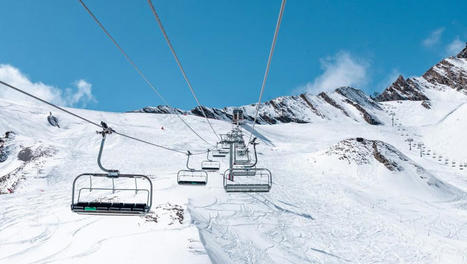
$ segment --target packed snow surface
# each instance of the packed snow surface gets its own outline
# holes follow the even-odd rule
[[[16,132],[16,137],[8,142],[10,150],[9,159],[0,165],[0,217],[0,263],[467,263],[467,167],[461,170],[460,164],[467,162],[465,132],[467,107],[465,97],[454,100],[433,100],[432,110],[424,109],[419,102],[386,102],[378,117],[384,125],[374,126],[350,119],[326,120],[305,124],[258,125],[256,136],[260,139],[258,167],[270,168],[273,174],[273,187],[269,193],[225,193],[222,183],[222,172],[227,169],[228,158],[221,159],[221,171],[210,173],[207,186],[179,186],[176,181],[177,171],[185,167],[186,156],[147,145],[114,135],[108,136],[103,156],[104,166],[126,173],[144,174],[150,177],[154,186],[152,211],[146,216],[96,216],[75,214],[70,210],[72,183],[77,175],[87,172],[100,172],[96,160],[101,137],[95,133],[98,128],[46,107],[0,100],[0,133],[11,130]],[[203,151],[210,147],[196,137],[173,114],[111,113],[71,109],[92,120],[105,122],[118,131],[180,150]],[[189,124],[211,143],[217,140],[202,117],[184,116]],[[414,146],[409,151],[408,138],[424,143],[434,155],[420,155],[421,150]],[[225,121],[212,120],[213,126],[220,133],[227,133],[233,126]],[[46,120],[51,110],[60,122],[60,128],[50,126]],[[198,168],[205,155],[193,156],[191,165]],[[395,112],[398,126],[391,126],[390,110]],[[17,159],[21,151],[30,153],[30,159]],[[251,128],[245,125],[246,136]],[[445,157],[449,157],[449,163],[445,165]]]

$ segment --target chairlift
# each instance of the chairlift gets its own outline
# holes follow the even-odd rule
[[[81,214],[106,215],[141,215],[149,212],[152,205],[153,187],[150,178],[144,175],[132,174],[122,174],[117,170],[104,168],[101,162],[101,159],[106,137],[106,135],[110,134],[114,131],[103,122],[101,122],[104,131],[96,132],[102,135],[102,139],[97,160],[98,166],[106,173],[85,173],[81,174],[74,179],[72,189],[72,195],[71,210],[76,213]]]
[[[238,165],[242,166],[249,165],[252,163],[249,156],[248,151],[248,149],[238,149],[235,144],[234,146],[233,155],[233,165]],[[238,156],[243,157],[245,157],[241,159],[237,158]],[[240,154],[241,153],[243,154]]]
[[[212,156],[215,157],[222,158],[226,156],[226,153],[224,153],[218,149],[217,149],[214,151],[213,152]]]
[[[242,157],[247,156],[248,152],[248,149],[245,147],[238,147],[236,151],[236,155],[237,155]]]
[[[233,112],[232,123],[238,125],[242,123],[244,119],[243,110],[239,109],[234,109]]]
[[[224,188],[227,192],[269,192],[272,186],[272,174],[269,169],[263,168],[256,168],[257,160],[256,144],[259,144],[255,142],[256,138],[254,138],[252,142],[251,142],[253,146],[255,155],[255,161],[246,166],[234,167],[234,145],[231,146],[231,157],[230,168],[224,172],[223,182]]]
[[[209,158],[210,149],[207,150],[206,160],[201,162],[201,168],[204,170],[212,171],[216,171],[220,169],[220,163],[219,161],[215,161]]]
[[[197,170],[189,167],[189,162],[191,154],[192,155],[190,151],[188,151],[187,154],[187,160],[186,165],[187,169],[182,170],[178,171],[177,176],[177,180],[178,184],[185,185],[183,184],[200,185],[206,185],[207,183],[208,177],[208,173],[204,170]]]

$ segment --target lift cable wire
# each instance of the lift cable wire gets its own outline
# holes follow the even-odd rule
[[[55,108],[68,114],[84,121],[100,128],[103,128],[103,126],[86,118],[72,112],[45,100],[31,94],[25,91],[7,83],[0,80],[0,84],[1,84],[16,91],[35,99],[39,101]],[[114,130],[112,132],[123,137],[137,141],[143,143],[160,148],[171,151],[179,153],[186,155],[187,151],[179,150],[160,145],[144,140],[118,132]],[[192,155],[198,155],[207,153],[207,151],[196,153]]]
[[[286,2],[286,0],[282,0],[281,6],[273,38],[272,44],[270,50],[266,68],[263,79],[261,88],[258,102],[256,106],[256,111],[252,127],[252,130],[248,141],[251,142],[251,140],[255,131],[255,127],[258,115],[261,102],[265,86],[268,76],[271,62],[275,47],[278,34],[282,19]]]
[[[144,74],[140,68],[136,64],[129,56],[112,36],[98,19],[86,5],[82,0],[78,0],[87,12],[113,43],[123,55],[125,58],[133,67],[142,78],[145,82],[158,96],[162,100],[164,104],[168,106],[171,105],[167,101],[159,92],[155,87]],[[176,115],[193,133],[203,141],[209,145],[214,146],[202,137],[183,119],[177,111],[173,111]]]
[[[157,13],[155,8],[151,0],[148,0],[148,3],[157,22],[161,31],[162,31],[164,37],[182,74],[192,94],[202,113],[209,125],[211,129],[218,139],[220,139],[218,135],[212,125],[197,97],[195,92],[180,61],[171,42],[169,38],[158,14]]]

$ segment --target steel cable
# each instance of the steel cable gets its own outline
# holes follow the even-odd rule
[[[163,102],[165,104],[168,106],[170,105],[167,100],[163,97],[155,87],[144,74],[141,70],[136,64],[129,56],[112,36],[98,19],[82,0],[78,0],[87,12],[97,24],[104,32],[106,35],[113,43],[123,55],[125,58],[133,67],[137,72],[143,79],[148,86],[154,91]],[[174,111],[175,114],[196,136],[209,145],[214,146],[206,140],[197,133],[180,115],[177,111]]]
[[[256,107],[256,111],[252,127],[252,130],[248,141],[250,142],[255,131],[255,127],[258,115],[261,102],[264,91],[265,86],[269,72],[271,62],[275,47],[278,34],[282,19],[285,7],[286,1],[287,0],[282,0],[281,6],[279,14],[277,21],[275,30],[272,43],[270,50],[266,68],[263,79],[260,91],[259,99],[257,104]]]
[[[70,115],[100,128],[104,128],[99,124],[86,118],[72,112],[45,100],[31,94],[25,91],[7,83],[0,80],[0,84],[1,84],[16,91],[28,96],[48,105],[53,107]],[[167,150],[184,154],[186,154],[186,151],[183,151],[156,144],[151,142],[121,133],[112,129],[112,132],[120,136],[137,141],[143,143]]]
[[[148,0],[148,3],[163,35],[165,39],[182,74],[196,102],[202,113],[209,125],[211,129],[218,139],[220,140],[219,136],[218,135],[212,125],[197,97],[195,92],[180,61],[171,42],[158,14],[157,13],[155,8],[151,0]]]

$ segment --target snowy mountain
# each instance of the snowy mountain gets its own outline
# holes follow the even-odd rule
[[[400,78],[375,101],[358,89],[347,87],[338,88],[334,92],[280,97],[263,104],[255,134],[260,139],[258,167],[270,168],[274,177],[270,193],[225,193],[223,186],[223,172],[228,168],[228,158],[220,159],[221,171],[209,173],[207,186],[181,186],[176,183],[177,171],[185,168],[186,155],[144,144],[113,134],[108,136],[103,156],[104,166],[126,173],[144,174],[150,178],[154,187],[153,205],[149,215],[131,217],[78,215],[70,211],[72,184],[75,177],[84,172],[100,172],[96,160],[101,138],[88,123],[45,106],[0,99],[0,135],[12,130],[16,136],[4,138],[3,149],[8,158],[0,164],[0,263],[322,263],[467,263],[467,158],[465,134],[467,128],[466,49],[457,56],[445,59],[420,77]],[[173,113],[185,111],[169,107],[143,108],[136,113],[110,113],[78,109],[68,109],[94,121],[104,121],[117,131],[179,150],[203,151],[210,147],[194,135]],[[206,108],[214,129],[220,133],[230,132],[232,107],[221,109]],[[204,138],[213,143],[217,140],[195,108],[183,118]],[[46,118],[51,110],[58,119],[60,128],[50,126]],[[192,167],[198,168],[205,155],[194,155],[190,161]],[[251,121],[255,105],[242,106]],[[251,130],[251,122],[241,127],[247,136]],[[109,200],[116,200],[119,192],[107,194]],[[116,179],[115,185],[124,188],[129,185]],[[96,184],[106,183],[106,179],[92,181]]]
[[[423,76],[407,78],[400,76],[374,100],[362,91],[351,87],[341,87],[330,93],[323,92],[317,95],[306,93],[295,96],[287,96],[279,97],[261,104],[257,123],[262,124],[293,123],[309,123],[327,120],[349,119],[358,122],[365,122],[372,125],[382,124],[378,117],[381,113],[381,102],[401,100],[421,101],[422,106],[428,109],[431,107],[430,99],[426,93],[426,89],[437,90],[453,89],[467,93],[467,46],[457,56],[446,58],[428,70]],[[203,116],[198,106],[190,111],[185,111],[167,106],[158,106],[156,107],[147,107],[133,112],[164,114],[175,112],[199,116]],[[231,120],[233,107],[226,107],[222,109],[202,107],[208,118],[223,120]],[[246,120],[253,121],[256,108],[256,104],[238,107],[244,110]]]
[[[440,90],[449,89],[453,89],[467,94],[467,46],[458,55],[444,59],[430,69],[420,77],[410,78],[404,79],[403,76],[399,76],[397,80],[380,94],[377,98],[378,101],[411,100],[416,101],[429,100],[428,96],[425,92],[426,89],[435,89]],[[425,107],[429,108],[429,103],[425,103]]]
[[[260,110],[257,121],[258,124],[297,123],[304,123],[317,122],[325,120],[346,119],[352,120],[358,122],[366,122],[372,125],[377,125],[381,124],[377,117],[378,113],[382,111],[378,103],[371,98],[362,91],[351,87],[340,87],[330,94],[323,92],[315,96],[307,93],[300,94],[299,96],[287,96],[279,97],[261,104]],[[221,109],[203,107],[204,111],[209,118],[221,120],[231,120],[234,107],[228,107]],[[180,113],[185,113],[184,111],[164,106],[146,107],[136,112],[164,114],[176,111]],[[237,107],[244,111],[245,119],[253,122],[256,109],[256,104]],[[186,113],[197,116],[203,116],[199,106]]]

